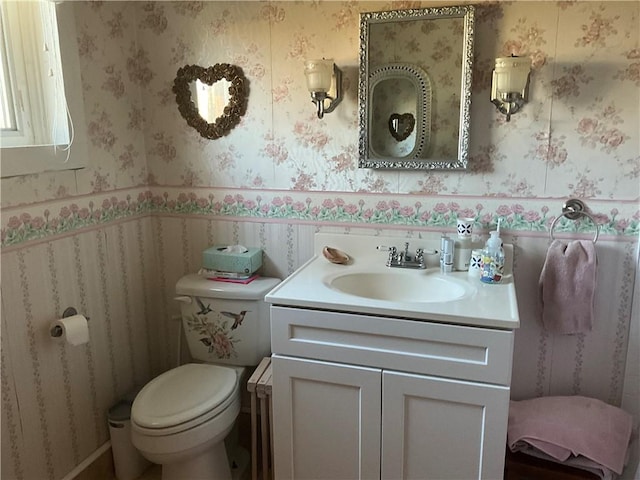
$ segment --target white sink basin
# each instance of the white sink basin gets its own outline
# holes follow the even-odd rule
[[[326,283],[332,288],[346,294],[372,299],[385,301],[419,303],[448,302],[460,299],[474,292],[467,283],[440,274],[428,273],[422,271],[410,272],[405,271],[367,272],[357,272],[345,274],[329,279]]]

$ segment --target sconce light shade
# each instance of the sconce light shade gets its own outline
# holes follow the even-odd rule
[[[510,57],[501,57],[496,59],[493,74],[491,96],[491,100],[501,113],[506,115],[506,120],[509,121],[511,114],[515,113],[527,102],[528,84],[531,62],[528,57],[520,57],[512,56]]]
[[[323,59],[321,60],[308,60],[305,64],[305,72],[307,83],[307,87],[310,92],[328,92],[331,86],[332,77],[334,64],[332,60],[327,60]]]
[[[335,109],[342,99],[341,86],[341,78],[342,74],[341,70],[337,68],[332,60],[320,59],[322,60],[309,60],[305,62],[305,73],[308,89],[311,94],[312,101],[316,104],[318,118],[323,118],[324,113],[329,113]],[[325,105],[325,101],[328,101],[328,105]]]

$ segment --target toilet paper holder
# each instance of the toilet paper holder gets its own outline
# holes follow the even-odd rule
[[[50,329],[50,335],[55,338],[63,336],[63,329],[57,325]],[[78,314],[77,310],[73,307],[67,307],[64,311],[61,318],[65,318]],[[86,320],[88,321],[90,317],[85,316]]]

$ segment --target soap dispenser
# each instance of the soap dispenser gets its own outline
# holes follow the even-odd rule
[[[482,260],[480,280],[485,283],[499,283],[502,279],[504,268],[504,261],[505,257],[498,225],[498,230],[492,231],[490,233],[490,237],[487,241],[482,254]]]

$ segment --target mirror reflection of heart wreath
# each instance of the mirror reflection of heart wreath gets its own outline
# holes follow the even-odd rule
[[[193,127],[204,137],[210,139],[216,139],[225,135],[239,123],[240,119],[245,114],[248,94],[248,83],[240,67],[224,63],[205,68],[197,65],[186,65],[178,70],[172,90],[175,93],[179,111],[188,124]],[[208,123],[199,113],[197,107],[192,99],[190,84],[198,80],[210,86],[223,79],[227,80],[230,84],[229,89],[230,99],[224,107],[223,112],[213,123]]]
[[[389,130],[394,139],[399,142],[404,140],[410,136],[414,129],[415,125],[415,119],[412,113],[399,114],[395,113],[390,116],[388,123]]]

